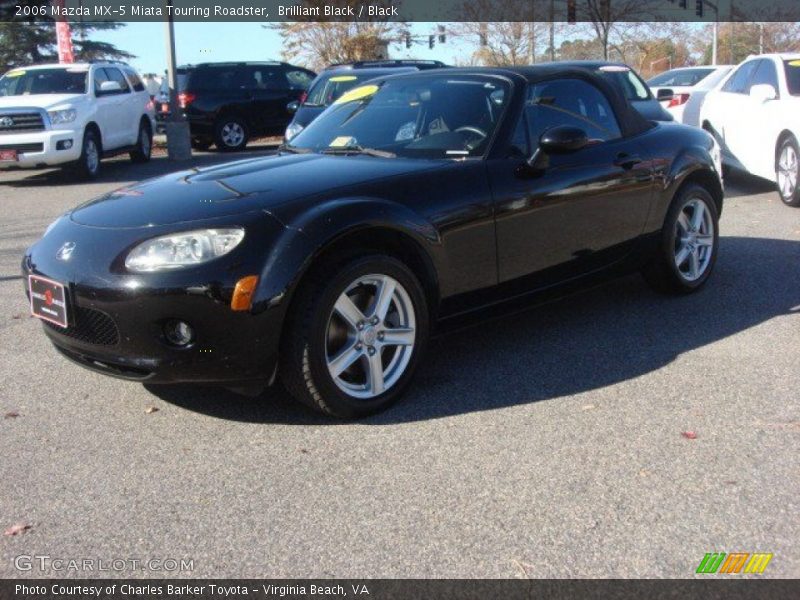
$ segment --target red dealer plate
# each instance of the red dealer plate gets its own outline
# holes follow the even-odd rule
[[[16,150],[0,150],[0,162],[17,162],[18,159]]]
[[[46,278],[34,275],[29,275],[29,289],[32,315],[65,328],[68,326],[65,288],[64,285]]]

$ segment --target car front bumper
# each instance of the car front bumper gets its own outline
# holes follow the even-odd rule
[[[68,328],[42,321],[42,328],[60,354],[84,367],[115,377],[149,383],[203,382],[218,383],[270,382],[274,375],[285,308],[281,303],[263,302],[247,311],[233,311],[230,306],[234,287],[241,277],[259,272],[258,260],[238,259],[233,262],[216,261],[199,267],[171,272],[135,274],[118,267],[120,257],[108,257],[107,261],[96,254],[98,248],[129,247],[141,238],[138,232],[79,226],[63,216],[55,229],[27,251],[21,264],[26,296],[29,274],[46,277],[64,285],[67,305]],[[170,344],[164,334],[164,324],[173,318],[189,323],[195,333],[192,342],[183,348]],[[67,262],[55,258],[64,239],[76,241],[76,250]],[[265,236],[277,225],[270,222],[260,233]]]
[[[80,157],[82,149],[82,131],[67,129],[51,129],[41,131],[0,135],[0,150],[17,150],[17,161],[0,161],[0,169],[31,168],[54,166],[75,161]],[[59,144],[64,147],[65,142],[69,142],[69,148],[59,148]]]

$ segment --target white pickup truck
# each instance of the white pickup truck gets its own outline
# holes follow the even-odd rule
[[[127,64],[115,62],[52,64],[12,69],[0,78],[0,169],[48,167],[62,165],[74,167],[81,176],[91,179],[99,174],[101,157],[128,152],[133,161],[142,162],[149,160],[155,123],[154,106],[138,74]]]

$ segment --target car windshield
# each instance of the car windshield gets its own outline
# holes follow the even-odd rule
[[[796,96],[800,95],[800,59],[790,60],[784,61],[784,65],[788,90],[791,95]]]
[[[375,74],[353,73],[352,71],[345,74],[333,74],[329,76],[325,75],[321,76],[312,86],[304,103],[305,106],[329,106],[345,92],[363,82],[376,77],[381,73]]]
[[[651,87],[672,86],[685,86],[689,87],[694,86],[714,71],[714,69],[704,68],[695,68],[691,69],[684,69],[668,71],[654,77],[647,81]]]
[[[87,69],[55,68],[52,69],[33,69],[29,70],[17,69],[7,72],[0,80],[0,96],[12,96],[50,94],[86,94]]]
[[[434,158],[464,158],[483,154],[509,100],[511,88],[508,82],[499,78],[476,75],[463,75],[457,77],[435,78],[423,76],[404,77],[355,87],[341,96],[315,121],[293,139],[289,150],[331,153],[358,153],[368,149],[405,157]]]

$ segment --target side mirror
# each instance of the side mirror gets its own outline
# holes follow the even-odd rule
[[[122,87],[119,82],[115,81],[105,81],[100,84],[99,92],[100,90],[101,95],[110,94],[122,91]]]
[[[296,101],[289,102],[286,106],[286,110],[291,114],[292,114],[296,113],[299,108],[300,105],[299,101],[295,100]]]
[[[558,154],[566,154],[574,152],[588,145],[589,141],[588,136],[585,131],[579,128],[570,126],[555,126],[546,130],[540,137],[538,147],[530,158],[526,161],[529,168],[539,172],[542,168],[540,161],[543,156]]]
[[[769,84],[756,84],[751,87],[750,92],[750,97],[760,102],[766,102],[777,98],[777,92],[773,86]]]
[[[570,126],[556,126],[545,131],[541,136],[539,142],[539,148],[544,152],[548,154],[565,154],[577,151],[586,146],[589,141],[587,133],[583,130],[579,128]]]
[[[673,100],[674,95],[674,90],[667,88],[662,88],[657,91],[656,99],[660,102]]]

